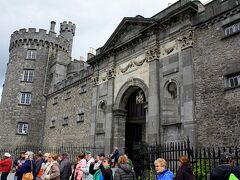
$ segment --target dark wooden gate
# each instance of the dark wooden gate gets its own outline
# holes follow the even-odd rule
[[[125,152],[128,156],[133,162],[133,163],[136,168],[139,164],[139,155],[138,150],[135,145],[138,144],[143,141],[144,131],[146,120],[146,115],[144,107],[145,103],[145,96],[142,90],[139,88],[131,94],[129,98],[126,106],[126,110],[128,111],[126,120],[125,137]]]

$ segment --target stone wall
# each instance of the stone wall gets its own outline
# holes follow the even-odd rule
[[[66,146],[75,145],[90,145],[89,142],[90,127],[91,109],[92,86],[89,77],[86,77],[81,80],[65,87],[48,96],[47,105],[46,119],[45,128],[44,145],[49,146],[58,146],[62,145]]]
[[[0,123],[1,129],[1,146],[11,146],[21,144],[35,145],[41,143],[42,141],[43,128],[45,119],[45,113],[46,101],[43,95],[44,79],[45,75],[48,50],[47,48],[39,48],[33,45],[24,46],[16,47],[10,51],[10,57],[8,65],[7,70],[3,93],[1,104],[2,119]],[[31,92],[32,97],[30,105],[24,105],[20,104],[20,92]],[[26,82],[22,80],[23,76],[24,69],[33,69],[34,73],[32,82]],[[18,123],[20,122],[28,123],[28,127],[29,126],[27,135],[22,134],[18,134]],[[33,48],[37,50],[37,58],[32,60],[26,59],[27,49],[29,48]]]
[[[223,25],[225,25],[240,17],[239,15],[236,15],[204,28],[200,28],[196,29],[195,34],[194,57],[194,71],[195,93],[195,118],[197,121],[197,132],[198,146],[223,146],[240,145],[239,135],[240,137],[240,126],[239,122],[240,118],[240,93],[239,88],[231,89],[227,90],[225,87],[225,78],[224,72],[229,65],[238,68],[238,74],[240,71],[239,61],[240,57],[240,38],[239,34],[229,37],[223,38],[224,36]]]

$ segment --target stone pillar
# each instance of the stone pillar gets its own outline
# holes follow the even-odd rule
[[[114,124],[112,108],[113,107],[114,89],[114,73],[112,71],[113,68],[110,68],[106,71],[108,72],[108,76],[107,97],[107,110],[106,119],[105,136],[105,143],[104,141],[105,147],[105,154],[108,154],[112,152],[113,148],[112,144],[113,128],[112,128]]]
[[[95,72],[92,79],[93,86],[92,89],[91,110],[90,126],[90,130],[89,145],[91,146],[95,146],[95,132],[96,126],[97,110],[98,94],[98,85],[97,87],[98,81],[98,74],[99,73]]]
[[[154,48],[154,49],[147,51],[146,56],[148,58],[149,66],[149,90],[148,107],[148,111],[147,130],[147,143],[151,144],[160,143],[159,133],[160,115],[160,101],[159,96],[160,98],[159,85],[159,52],[157,48]]]
[[[181,37],[179,38],[181,49],[181,58],[182,60],[180,65],[182,69],[182,99],[181,106],[182,118],[181,120],[183,124],[184,130],[184,138],[189,137],[191,145],[195,147],[196,145],[196,131],[195,129],[196,123],[194,119],[194,101],[193,96],[194,98],[193,92],[194,94],[193,87],[193,47],[192,49],[193,41],[193,33],[194,32],[190,31],[189,32],[185,34]]]
[[[121,154],[125,152],[125,130],[126,120],[127,112],[123,110],[117,109],[118,110],[114,110],[113,121],[114,126],[113,127],[113,147],[117,146]]]

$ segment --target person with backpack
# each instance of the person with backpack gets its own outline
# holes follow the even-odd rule
[[[116,170],[115,169],[114,180],[136,180],[137,178],[132,166],[128,163],[128,159],[126,155],[121,155],[118,159],[118,166]]]
[[[223,152],[225,153],[221,153],[220,156],[221,164],[212,170],[210,174],[210,180],[236,180],[240,179],[240,172],[238,168],[233,166],[232,164],[233,158],[232,154],[231,154],[227,152]]]

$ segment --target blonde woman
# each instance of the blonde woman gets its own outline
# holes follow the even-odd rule
[[[156,180],[172,180],[174,176],[172,172],[168,169],[167,168],[167,164],[165,160],[166,159],[158,158],[159,159],[155,160],[154,164],[155,166],[155,170],[157,175],[156,176]]]
[[[32,173],[34,177],[35,180],[36,175],[35,171],[36,165],[34,160],[33,159],[34,154],[33,153],[32,151],[28,151],[24,154],[25,157],[25,161],[19,169],[18,168],[16,172],[16,176],[18,176],[18,180],[19,179],[21,180],[23,175],[23,174],[32,172]]]
[[[60,172],[59,163],[57,162],[58,156],[57,154],[51,154],[48,156],[48,160],[46,161],[50,164],[46,167],[44,174],[44,179],[47,180],[60,180]]]

